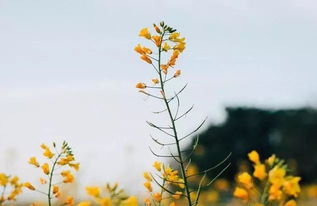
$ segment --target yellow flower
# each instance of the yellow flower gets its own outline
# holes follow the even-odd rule
[[[44,174],[48,175],[50,172],[50,171],[48,163],[44,163],[41,167],[43,171]]]
[[[176,206],[176,203],[174,202],[172,202],[168,205],[171,206]]]
[[[150,176],[149,172],[144,172],[144,174],[143,175],[146,180],[150,182],[152,181],[152,177]]]
[[[43,153],[43,157],[44,156],[48,158],[51,159],[55,154],[50,151],[49,147],[44,144],[42,144],[41,147],[44,151]]]
[[[270,183],[275,184],[282,184],[282,183],[284,179],[284,177],[286,173],[285,169],[281,168],[276,166],[275,168],[274,166],[274,168],[270,170],[269,175],[269,179]]]
[[[161,171],[162,163],[157,161],[156,160],[153,164],[153,166],[157,171]]]
[[[255,166],[254,164],[254,169],[253,176],[261,180],[265,179],[267,176],[266,169],[264,164],[256,164]]]
[[[65,170],[67,171],[62,171],[61,174],[62,177],[64,177],[63,182],[66,183],[70,183],[74,181],[74,177],[69,170]]]
[[[216,189],[220,190],[221,191],[226,191],[228,190],[230,186],[229,187],[229,182],[225,179],[219,179],[217,180],[216,180],[214,184],[215,184]]]
[[[156,78],[154,79],[152,79],[153,84],[158,84],[159,82],[160,81]]]
[[[270,156],[267,160],[268,165],[271,167],[272,167],[276,159],[276,158],[275,154],[274,154]]]
[[[136,197],[134,196],[133,196],[129,197],[129,198],[125,200],[120,203],[120,206],[138,206],[138,201]]]
[[[290,200],[286,202],[283,206],[296,206],[297,205],[295,200]]]
[[[242,183],[242,185],[243,183],[245,187],[249,189],[253,187],[253,185],[251,177],[247,172],[244,172],[238,176],[238,182]]]
[[[19,177],[17,176],[16,176],[12,177],[12,179],[10,181],[10,183],[11,185],[16,187],[19,186]]]
[[[89,206],[92,204],[88,201],[85,201],[81,202],[78,204],[76,205],[79,206]]]
[[[182,197],[182,192],[178,191],[176,191],[175,194],[172,195],[173,198],[177,200],[180,199],[181,195]]]
[[[245,189],[238,187],[236,187],[234,191],[234,196],[241,199],[246,200],[248,200],[249,196],[248,197],[248,193]]]
[[[162,65],[160,66],[162,70],[166,75],[167,73],[167,72],[169,65],[164,64],[160,64]]]
[[[166,41],[162,47],[162,50],[166,52],[171,48],[167,42]]]
[[[259,155],[257,151],[254,150],[249,153],[248,154],[249,160],[256,164],[259,164],[260,162],[260,160]]]
[[[171,34],[170,33],[169,40],[174,41],[176,41],[180,35],[180,33],[176,32],[175,32]]]
[[[299,177],[294,177],[290,176],[286,178],[283,184],[283,189],[285,192],[285,193],[294,197],[298,197],[299,193],[300,193],[300,189],[299,182],[301,178]]]
[[[89,186],[91,187],[86,187],[86,193],[91,196],[97,198],[101,197],[100,196],[100,192],[101,194],[100,188],[96,186]]]
[[[183,42],[178,43],[176,46],[173,47],[174,50],[178,50],[179,52],[183,52],[185,50],[186,46],[187,45]]]
[[[78,171],[80,167],[80,163],[69,163],[69,166],[75,170],[76,171]]]
[[[56,196],[54,197],[58,197],[60,195],[60,191],[58,186],[56,185],[54,185],[52,190],[53,194],[54,195]]]
[[[181,75],[181,70],[176,70],[176,71],[173,77],[175,78]]]
[[[110,198],[106,197],[104,198],[98,199],[97,201],[100,206],[112,206],[112,202]]]
[[[150,192],[152,192],[152,187],[151,182],[148,182],[148,181],[144,183],[144,187]]]
[[[45,149],[43,153],[43,157],[44,156],[50,159],[54,156],[54,153],[51,152],[50,149]]]
[[[161,37],[159,36],[152,36],[152,38],[158,48],[161,44]]]
[[[146,88],[146,85],[143,83],[140,82],[136,84],[136,88],[142,89]]]
[[[159,28],[156,24],[153,24],[154,27],[157,33],[161,33],[161,32]]]
[[[47,182],[47,180],[43,178],[40,178],[39,180],[41,184],[46,184]]]
[[[148,30],[148,28],[144,28],[140,30],[139,36],[143,37],[147,39],[151,39],[151,35]]]
[[[36,157],[31,157],[28,162],[30,164],[35,166],[36,167],[40,167],[40,164],[37,162]]]
[[[144,199],[145,206],[151,206],[151,200],[149,198],[145,198],[147,199]]]
[[[157,202],[161,202],[162,198],[162,195],[159,193],[157,192],[153,194],[153,199]]]
[[[269,198],[270,202],[272,200],[281,200],[282,196],[281,185],[279,184],[272,184],[269,190]]]
[[[64,205],[66,205],[70,206],[74,205],[75,202],[73,197],[69,196],[70,197],[67,197],[64,203]]]
[[[150,64],[152,63],[151,59],[146,55],[141,55],[141,57],[140,58],[146,62]]]
[[[25,187],[31,190],[35,190],[35,188],[30,182],[26,182],[22,185]]]

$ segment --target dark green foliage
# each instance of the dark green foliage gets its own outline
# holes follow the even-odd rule
[[[283,110],[265,110],[253,108],[227,108],[227,120],[221,125],[212,125],[206,130],[200,134],[200,140],[199,144],[205,149],[201,155],[195,154],[192,159],[198,166],[202,170],[222,160],[230,152],[232,152],[231,160],[232,166],[224,174],[227,178],[232,179],[236,173],[241,160],[247,160],[247,153],[253,150],[257,150],[262,158],[266,158],[274,153],[281,158],[288,160],[296,159],[297,164],[296,173],[302,177],[304,181],[311,181],[317,178],[317,111],[312,109],[305,108],[301,109]],[[213,173],[209,173],[210,177],[216,174],[217,170]]]

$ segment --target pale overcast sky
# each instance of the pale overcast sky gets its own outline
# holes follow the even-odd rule
[[[150,112],[152,100],[148,100],[137,93],[134,87],[136,82],[150,79],[152,74],[149,66],[139,60],[139,56],[132,50],[141,39],[137,36],[140,29],[162,20],[179,30],[187,39],[187,48],[179,60],[179,67],[184,71],[181,81],[190,83],[184,95],[184,105],[195,104],[196,108],[185,128],[194,127],[194,123],[208,116],[210,122],[220,122],[224,117],[224,106],[229,105],[241,105],[274,108],[313,106],[317,105],[317,2],[313,0],[171,0],[154,1],[150,0],[133,1],[119,0],[0,0],[0,171],[15,173],[26,179],[30,178],[34,170],[26,164],[28,157],[38,153],[40,143],[53,141],[60,142],[65,139],[69,142],[82,165],[79,181],[84,184],[112,181],[120,181],[123,186],[135,192],[142,191],[142,172],[150,167],[154,158],[148,149],[150,129],[145,125],[145,120],[153,118]],[[132,184],[141,186],[135,189]]]

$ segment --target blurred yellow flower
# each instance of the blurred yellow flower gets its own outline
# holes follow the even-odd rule
[[[68,196],[70,197],[67,197],[64,203],[64,205],[70,206],[74,205],[75,202],[73,197],[72,196]]]
[[[120,206],[138,206],[138,201],[136,197],[134,196],[130,196],[129,198],[125,200],[120,203]]]
[[[159,82],[160,81],[156,78],[155,78],[153,79],[152,80],[153,84],[158,84]]]
[[[152,187],[151,182],[148,182],[148,181],[144,183],[144,187],[150,192],[152,192]]]
[[[288,177],[287,177],[283,183],[283,188],[286,194],[290,195],[294,197],[298,197],[299,194],[301,190],[299,184],[299,182],[301,178],[299,177],[294,177],[290,176]]]
[[[151,35],[149,31],[148,32],[148,28],[144,28],[140,30],[139,35],[139,36],[143,37],[147,39],[151,39]]]
[[[248,193],[245,189],[238,187],[236,187],[234,191],[234,196],[241,199],[246,200],[250,199],[249,198]]]
[[[150,182],[152,181],[152,177],[151,177],[149,172],[144,172],[143,175],[146,180]]]
[[[86,187],[86,193],[91,196],[96,198],[100,197],[101,191],[99,187],[95,186],[89,186],[91,187]]]
[[[30,182],[26,182],[22,185],[25,187],[31,190],[35,190],[35,188]]]
[[[252,179],[250,175],[246,172],[241,173],[238,177],[238,182],[242,183],[245,187],[249,189],[253,187]]]
[[[163,51],[167,52],[171,47],[170,46],[167,42],[164,42],[163,46],[162,47],[162,51]]]
[[[157,192],[153,194],[153,199],[157,202],[161,202],[162,198],[161,194]]]
[[[260,162],[260,160],[259,155],[257,151],[254,150],[249,153],[248,154],[249,160],[256,164],[259,164]]]
[[[48,163],[44,163],[41,167],[43,171],[44,174],[48,175],[50,172],[50,171]]]
[[[153,166],[157,171],[161,171],[162,163],[157,161],[156,160],[153,164]]]
[[[89,206],[92,204],[88,201],[83,201],[85,202],[80,202],[80,203],[76,205],[78,206]]]
[[[161,37],[159,36],[152,36],[152,38],[157,47],[160,47],[161,43]]]
[[[261,180],[265,179],[267,176],[266,169],[264,164],[256,164],[255,166],[254,164],[254,169],[253,176]]]
[[[290,200],[286,202],[283,206],[296,206],[297,205],[295,200]]]
[[[146,88],[146,85],[143,83],[140,82],[136,84],[136,88],[142,89]]]
[[[36,167],[40,167],[40,164],[37,162],[36,157],[31,157],[28,162],[30,164],[35,166]]]
[[[181,70],[176,70],[176,72],[174,74],[174,78],[175,78],[181,75]]]
[[[101,198],[97,199],[98,204],[101,206],[112,206],[112,202],[110,198],[108,197],[104,197],[106,198]]]
[[[146,62],[150,64],[152,64],[152,62],[150,58],[146,55],[143,54],[143,56],[142,54],[140,58]]]
[[[172,195],[173,198],[177,200],[181,198],[182,194],[182,192],[178,191],[176,191],[175,194]]]
[[[70,183],[74,181],[74,177],[69,170],[65,170],[67,171],[63,171],[62,170],[61,175],[63,178],[63,182],[66,183]]]
[[[267,160],[268,165],[271,167],[272,167],[276,159],[276,158],[275,154],[274,154],[270,156]]]
[[[9,181],[9,177],[3,173],[0,173],[0,185],[3,186],[7,185],[8,181]]]

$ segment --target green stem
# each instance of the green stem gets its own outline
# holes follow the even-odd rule
[[[264,188],[263,192],[260,199],[260,203],[264,205],[265,205],[268,195],[269,186],[270,184],[268,180],[267,181]]]
[[[162,41],[161,41],[158,52],[159,52],[158,65],[159,74],[161,90],[162,90],[163,99],[167,109],[170,119],[172,126],[175,139],[175,142],[177,147],[177,151],[179,158],[179,162],[181,170],[183,181],[184,179],[184,184],[187,195],[188,205],[191,206],[192,206],[192,202],[190,197],[190,193],[185,168],[182,156],[180,145],[176,128],[175,120],[174,119],[168,102],[166,98],[164,84],[162,76],[162,71],[160,67],[161,61],[161,49]],[[165,33],[166,32],[163,32],[162,36],[161,34],[161,38],[162,40]]]
[[[48,195],[47,193],[48,199],[48,205],[50,206],[53,204],[51,203],[52,197],[51,191],[52,185],[53,175],[55,168],[56,165],[58,160],[61,156],[63,153],[61,152],[57,157],[54,162],[50,173],[49,176],[49,180]]]

